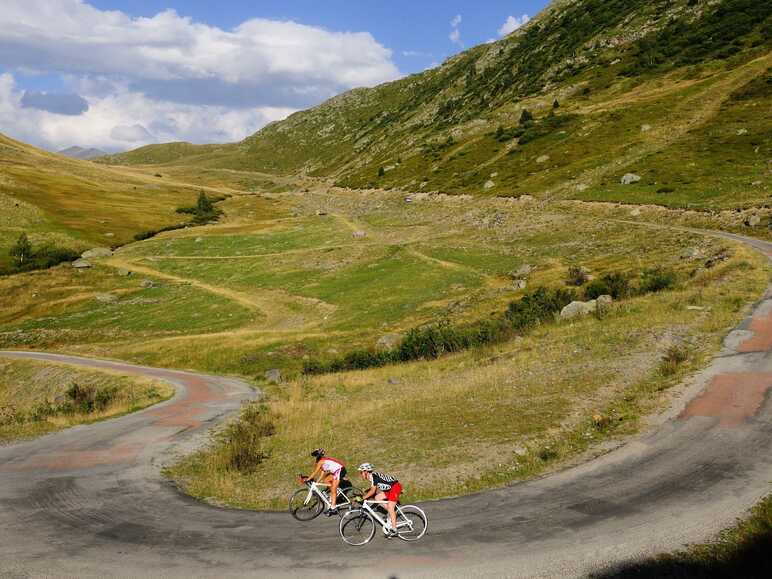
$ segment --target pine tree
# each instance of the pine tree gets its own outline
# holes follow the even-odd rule
[[[18,267],[22,265],[32,257],[32,246],[26,234],[27,233],[22,233],[13,247],[10,250],[9,254],[15,261]]]
[[[554,110],[555,109],[557,109],[561,106],[560,105],[557,99],[555,99],[552,106]]]
[[[383,177],[385,174],[385,170],[383,166],[380,166],[378,170],[378,177]]]
[[[208,214],[213,212],[214,208],[212,203],[203,191],[201,191],[197,201],[197,212],[201,214]]]
[[[519,124],[524,125],[532,121],[534,117],[533,116],[527,109],[523,109],[520,117]]]

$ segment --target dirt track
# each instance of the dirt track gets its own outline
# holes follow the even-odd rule
[[[168,380],[179,388],[175,399],[139,413],[0,448],[0,577],[53,576],[369,576],[573,576],[612,563],[679,547],[685,543],[703,540],[732,522],[772,488],[772,286],[750,317],[727,337],[723,352],[701,373],[653,431],[600,458],[552,476],[503,489],[424,505],[430,520],[429,534],[416,545],[378,539],[363,550],[343,546],[336,533],[336,521],[327,519],[301,525],[284,513],[254,513],[214,508],[182,496],[160,476],[160,465],[200,443],[206,431],[254,394],[245,383],[225,378],[38,353],[2,353],[6,355],[62,360],[88,366],[104,366]],[[772,244],[728,234],[709,233],[749,243],[772,258]]]

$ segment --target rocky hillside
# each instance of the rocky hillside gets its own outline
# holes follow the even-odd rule
[[[356,89],[269,126],[240,143],[220,146],[157,145],[106,158],[107,163],[183,163],[284,174],[298,173],[334,179],[338,184],[357,188],[378,187],[515,195],[526,194],[656,203],[675,206],[718,207],[755,204],[769,197],[772,108],[772,3],[753,0],[562,0],[555,2],[529,24],[501,41],[475,47],[454,57],[437,68],[371,89]]]

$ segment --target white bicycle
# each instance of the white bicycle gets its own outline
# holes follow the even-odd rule
[[[376,526],[380,525],[385,535],[389,535],[386,526],[388,519],[388,514],[384,508],[376,508],[380,505],[386,505],[386,501],[368,501],[363,502],[361,508],[352,508],[340,519],[339,530],[343,542],[353,546],[363,546],[371,541],[375,535]],[[423,510],[414,505],[408,505],[402,506],[397,503],[396,508],[397,519],[396,536],[405,541],[416,541],[423,537],[426,532],[428,524],[426,515]]]
[[[330,485],[305,478],[304,483],[306,487],[297,490],[289,498],[289,510],[293,517],[300,521],[310,521],[317,517],[325,510],[331,508],[329,493],[326,489]],[[344,510],[348,510],[352,508],[354,500],[362,496],[362,491],[346,480],[348,484],[339,486],[337,491],[338,495],[336,505],[340,514]]]

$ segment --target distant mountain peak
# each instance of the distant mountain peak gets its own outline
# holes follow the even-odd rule
[[[87,160],[107,155],[106,152],[96,148],[85,148],[78,146],[72,146],[57,152],[60,154],[72,158]]]

